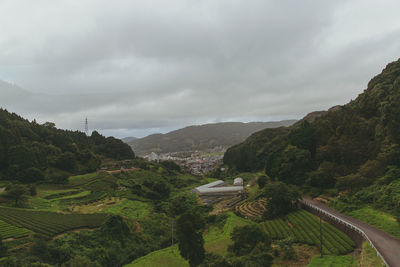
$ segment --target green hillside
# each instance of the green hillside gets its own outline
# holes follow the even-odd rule
[[[140,155],[144,155],[151,152],[164,153],[168,152],[187,151],[201,150],[210,149],[219,146],[225,146],[225,147],[240,143],[251,134],[265,128],[273,128],[292,125],[296,120],[285,120],[287,121],[267,122],[252,122],[248,123],[236,122],[229,122],[208,124],[196,126],[190,126],[164,134],[155,134],[142,138],[131,140],[126,138],[128,144],[132,146],[135,152]]]
[[[74,174],[90,172],[94,171],[99,168],[101,162],[101,158],[126,159],[133,159],[135,156],[131,148],[120,140],[112,137],[107,138],[94,131],[91,136],[86,136],[83,132],[63,130],[57,129],[53,123],[47,122],[43,124],[38,124],[35,120],[31,122],[15,114],[0,108],[0,179],[13,181],[18,180],[24,183],[29,183],[42,180],[47,176],[55,182],[60,182],[70,174]]]
[[[317,195],[327,189],[333,188],[354,193],[368,186],[373,186],[375,191],[388,192],[387,187],[394,189],[399,187],[394,182],[400,178],[400,59],[387,65],[385,69],[368,83],[367,89],[354,100],[345,105],[332,108],[327,112],[312,115],[312,120],[303,120],[288,128],[268,129],[255,133],[244,142],[228,149],[224,157],[224,163],[230,167],[239,171],[254,171],[265,170],[269,177],[291,184],[299,185]],[[379,202],[380,208],[393,211],[400,210],[400,202],[393,200],[389,206],[388,199],[384,199]],[[357,196],[364,202],[372,202],[374,198],[370,193]],[[383,198],[376,195],[375,199]]]

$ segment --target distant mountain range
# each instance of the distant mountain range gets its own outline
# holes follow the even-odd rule
[[[228,122],[208,124],[196,126],[190,126],[163,134],[153,134],[146,137],[137,139],[128,137],[123,139],[122,140],[130,145],[138,155],[145,155],[152,152],[161,153],[187,151],[202,150],[211,149],[219,146],[228,147],[239,143],[243,141],[253,133],[266,128],[275,128],[283,126],[289,126],[295,123],[297,120],[282,120],[284,121],[266,122],[251,122],[247,123],[237,122]]]
[[[126,138],[122,138],[121,140],[126,143],[128,143],[136,140],[139,138],[133,137],[124,137]]]

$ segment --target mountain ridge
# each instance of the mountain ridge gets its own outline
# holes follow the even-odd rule
[[[159,133],[151,135],[131,141],[127,142],[134,150],[138,155],[144,155],[152,152],[161,153],[210,149],[219,146],[227,147],[233,145],[242,141],[252,133],[261,129],[268,128],[272,128],[291,125],[297,121],[293,120],[281,120],[283,121],[267,122],[251,122],[247,123],[239,122],[230,122],[214,123],[199,125],[192,125],[163,134]]]

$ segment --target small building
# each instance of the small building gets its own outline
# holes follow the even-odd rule
[[[238,177],[234,179],[233,185],[236,186],[243,186],[243,179],[240,177]]]
[[[243,186],[230,186],[225,182],[221,180],[220,180],[213,182],[197,187],[192,190],[192,192],[196,193],[199,195],[228,195],[237,194],[243,192]]]
[[[158,156],[155,152],[150,152],[152,153],[148,156],[148,160],[150,161],[154,161],[158,162],[159,161],[159,157]]]

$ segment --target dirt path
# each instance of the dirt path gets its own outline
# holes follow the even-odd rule
[[[387,233],[373,227],[365,223],[332,209],[321,203],[317,201],[307,199],[303,199],[303,202],[314,205],[328,213],[337,217],[341,219],[346,222],[350,223],[362,230],[368,237],[379,252],[383,257],[389,266],[390,267],[400,267],[400,241],[391,235]]]

